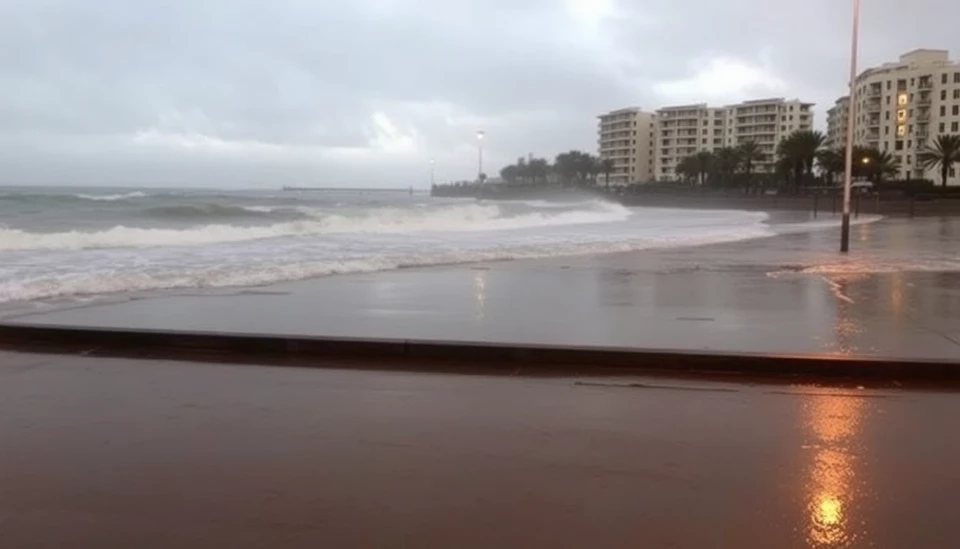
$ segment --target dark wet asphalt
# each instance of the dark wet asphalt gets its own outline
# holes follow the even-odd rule
[[[956,510],[960,504],[960,437],[957,433],[960,399],[951,393],[756,385],[640,378],[579,380],[271,368],[2,353],[0,357],[0,546],[20,549],[81,548],[551,547],[886,547],[935,548],[960,546]],[[644,382],[645,388],[624,388],[627,382]]]

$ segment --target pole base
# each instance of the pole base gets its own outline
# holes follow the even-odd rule
[[[850,227],[850,214],[846,212],[842,215],[841,234],[841,240],[840,253],[849,253]]]

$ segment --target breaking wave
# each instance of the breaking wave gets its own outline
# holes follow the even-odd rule
[[[500,230],[625,221],[633,214],[629,209],[614,203],[597,202],[584,209],[561,212],[535,212],[516,215],[505,214],[499,205],[470,204],[425,210],[385,208],[354,214],[334,214],[311,209],[309,219],[258,226],[240,226],[228,224],[210,224],[184,229],[143,228],[119,226],[99,231],[75,231],[51,233],[37,233],[8,228],[0,229],[0,250],[74,250],[98,248],[144,248],[164,246],[192,246],[283,237],[312,236],[343,233],[388,233],[474,231]],[[241,212],[245,215],[270,212],[254,211],[248,208],[218,206],[214,208],[192,205],[170,207],[161,210],[167,214],[203,217],[215,212],[228,216]]]

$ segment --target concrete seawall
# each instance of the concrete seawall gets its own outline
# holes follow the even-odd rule
[[[910,360],[860,356],[751,354],[652,350],[621,348],[577,347],[437,341],[315,337],[295,337],[216,333],[190,333],[171,331],[124,330],[20,325],[0,325],[0,348],[17,351],[137,358],[169,359],[224,363],[252,363],[308,367],[324,367],[319,361],[336,360],[336,368],[392,369],[476,373],[516,374],[610,375],[612,371],[627,373],[652,373],[791,378],[801,376],[833,379],[911,382],[923,384],[960,385],[960,362],[944,360]]]

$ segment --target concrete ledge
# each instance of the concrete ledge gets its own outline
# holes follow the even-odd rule
[[[331,365],[319,361],[335,359],[337,368],[396,369],[433,371],[544,374],[609,375],[611,370],[650,373],[767,377],[810,376],[835,379],[915,382],[960,385],[960,361],[915,360],[811,355],[744,354],[617,348],[545,346],[520,344],[319,337],[108,329],[60,326],[0,325],[0,348],[16,351],[136,358],[171,359],[205,362],[321,367]]]

